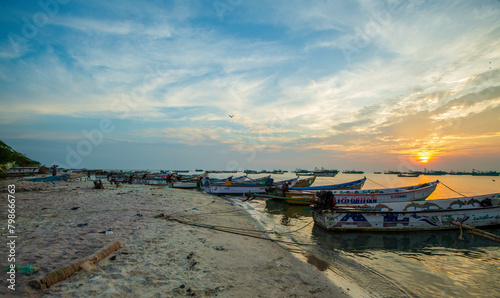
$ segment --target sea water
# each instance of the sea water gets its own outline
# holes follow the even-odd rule
[[[291,205],[281,201],[270,200],[252,203],[252,207],[268,215],[281,230],[293,231],[302,228],[293,234],[293,240],[299,243],[311,244],[300,248],[331,264],[331,270],[361,287],[369,296],[388,297],[500,297],[500,244],[463,232],[464,241],[459,239],[460,230],[426,232],[384,233],[366,232],[362,233],[350,232],[339,233],[325,230],[311,223],[312,219],[309,206]],[[314,186],[341,183],[368,177],[363,189],[406,186],[438,180],[442,182],[428,199],[458,198],[462,195],[470,196],[500,192],[500,177],[462,175],[427,176],[423,175],[416,178],[382,174],[339,174],[335,177],[317,177]],[[291,174],[273,175],[275,181],[293,178]],[[500,229],[496,228],[487,230],[500,236]]]

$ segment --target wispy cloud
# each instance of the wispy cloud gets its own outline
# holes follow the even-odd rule
[[[7,108],[0,111],[0,123],[11,128],[22,122],[23,117],[51,116],[84,119],[109,118],[120,128],[109,137],[136,142],[161,142],[194,146],[228,146],[234,151],[285,152],[284,145],[296,151],[319,150],[338,156],[370,157],[375,153],[411,155],[420,150],[432,150],[437,156],[470,149],[470,144],[482,143],[486,150],[493,150],[498,138],[495,129],[498,125],[499,90],[500,26],[495,2],[448,1],[435,3],[413,2],[332,1],[328,2],[278,1],[266,3],[244,2],[220,20],[210,4],[175,2],[164,3],[148,2],[130,11],[131,2],[111,1],[104,3],[77,3],[67,5],[16,53],[0,50],[0,103]],[[7,33],[18,25],[20,19],[38,10],[25,11],[12,3],[12,16],[4,21],[2,45],[8,45]],[[48,139],[57,138],[59,127],[53,126],[53,132],[41,135]],[[33,137],[30,131],[20,131],[18,136]],[[82,129],[75,126],[73,136]],[[464,145],[456,140],[464,136]],[[59,134],[71,139],[73,134]]]

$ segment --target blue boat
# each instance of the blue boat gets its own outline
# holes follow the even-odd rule
[[[28,178],[24,178],[24,180],[32,182],[47,182],[63,180],[63,179],[70,178],[70,174],[65,174],[61,175],[53,176],[40,177]]]
[[[293,187],[290,189],[295,190],[302,190],[315,191],[326,190],[347,189],[361,189],[364,184],[366,180],[366,176],[362,179],[357,180],[350,182],[345,183],[330,185],[320,186],[310,187],[312,186],[306,187]]]

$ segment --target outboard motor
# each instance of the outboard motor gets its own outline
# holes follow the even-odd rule
[[[316,194],[317,201],[316,206],[319,209],[332,209],[335,205],[335,199],[333,193],[330,191],[321,191]]]

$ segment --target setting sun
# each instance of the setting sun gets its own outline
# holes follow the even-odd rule
[[[417,161],[424,164],[429,162],[429,161],[432,157],[432,153],[428,152],[419,152],[416,157]]]

